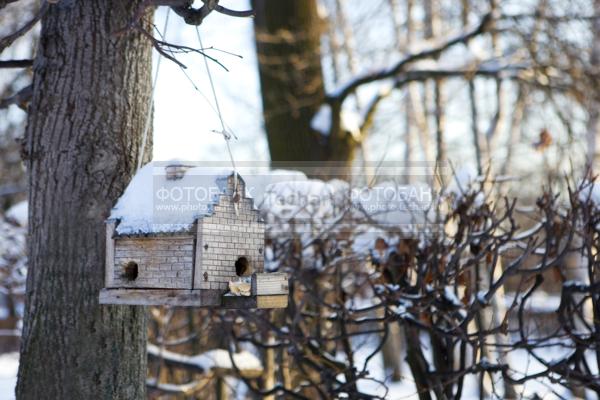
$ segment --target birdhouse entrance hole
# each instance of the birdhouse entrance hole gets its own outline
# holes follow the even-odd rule
[[[235,265],[236,272],[237,276],[242,276],[246,275],[249,271],[249,262],[247,258],[248,257],[241,256],[236,260]]]
[[[133,281],[137,279],[138,275],[138,264],[134,261],[129,261],[124,267],[123,277],[129,281]]]

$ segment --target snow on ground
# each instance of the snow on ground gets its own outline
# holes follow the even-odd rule
[[[14,391],[18,367],[19,354],[15,352],[16,353],[10,353],[0,354],[0,400],[11,400],[15,398]]]
[[[417,400],[418,396],[408,365],[401,363],[403,379],[399,382],[391,382],[388,376],[392,374],[384,369],[383,358],[381,352],[369,360],[366,368],[369,373],[368,378],[359,380],[358,387],[364,393],[376,396],[383,396],[390,400]],[[562,386],[553,384],[546,377],[541,379],[531,380],[522,385],[515,387],[516,391],[525,398],[531,398],[536,395],[546,400],[570,399],[574,398],[570,391]],[[518,378],[524,373],[532,374],[543,370],[543,366],[524,350],[514,350],[510,352],[512,373]],[[373,336],[369,338],[357,339],[352,342],[357,348],[355,355],[355,361],[357,368],[361,369],[366,361],[378,343]],[[465,379],[461,400],[474,400],[479,399],[478,390],[478,381],[475,376],[469,375]],[[540,356],[547,360],[559,360],[568,354],[568,350],[556,345],[536,352]],[[421,340],[426,341],[424,335]]]
[[[371,336],[354,338],[353,344],[356,349],[355,354],[355,366],[360,369],[365,368],[368,372],[368,376],[358,381],[358,386],[362,393],[380,396],[393,400],[418,400],[416,388],[412,379],[408,365],[402,362],[402,380],[398,382],[391,382],[389,378],[390,372],[385,370],[381,351],[373,357],[365,364],[366,360],[372,353],[378,343],[375,336]],[[197,356],[186,356],[163,350],[164,358],[176,358],[186,363],[192,363],[202,369],[223,368],[228,369],[232,368],[231,360],[229,354],[226,350],[217,349],[209,351]],[[572,394],[566,389],[558,385],[554,385],[545,378],[529,381],[522,385],[516,387],[517,393],[521,394],[526,398],[536,395],[546,400],[550,400],[562,398],[573,398]],[[14,390],[18,368],[18,353],[6,353],[0,355],[0,400],[11,400],[15,398]],[[519,377],[526,372],[530,374],[543,370],[543,366],[524,350],[514,350],[510,352],[512,373]],[[262,368],[260,360],[254,355],[245,350],[232,356],[238,368],[243,369],[254,369],[258,370]],[[473,400],[478,399],[478,384],[476,378],[472,375],[465,378],[462,400]],[[536,353],[547,360],[559,360],[566,356],[570,351],[559,346],[551,346]],[[160,352],[156,346],[149,345],[149,351]],[[338,378],[343,379],[343,375]]]
[[[366,379],[362,379],[358,381],[358,387],[361,392],[370,395],[384,397],[390,400],[418,400],[419,398],[414,382],[411,375],[409,366],[405,363],[401,364],[402,379],[398,382],[391,382],[390,379],[391,372],[384,369],[383,358],[381,351],[369,360],[366,366],[370,376]],[[373,336],[370,338],[356,339],[354,342],[358,349],[355,353],[355,361],[357,368],[362,369],[366,360],[372,353],[375,347],[378,343]],[[463,392],[462,400],[474,400],[479,398],[476,392],[475,380],[469,378],[465,380],[465,385]]]

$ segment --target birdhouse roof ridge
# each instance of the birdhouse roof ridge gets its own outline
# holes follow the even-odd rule
[[[166,234],[190,232],[198,219],[213,215],[214,207],[218,204],[220,195],[234,196],[233,191],[229,184],[229,179],[237,174],[229,168],[218,168],[180,163],[150,162],[137,172],[112,210],[108,220],[119,220],[116,230],[117,235],[144,236],[151,234]],[[238,179],[243,189],[242,198],[252,199],[245,188],[245,180],[237,173]],[[252,209],[258,212],[252,200]]]

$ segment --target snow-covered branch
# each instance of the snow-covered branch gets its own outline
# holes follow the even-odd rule
[[[257,378],[262,372],[263,368],[259,359],[253,354],[247,351],[243,351],[231,354],[227,350],[221,349],[216,349],[210,350],[198,355],[193,356],[185,355],[162,349],[157,346],[152,344],[148,344],[147,351],[149,358],[161,361],[170,366],[183,369],[202,374],[213,373],[221,375],[240,375],[246,378]]]

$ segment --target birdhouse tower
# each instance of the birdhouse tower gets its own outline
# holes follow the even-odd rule
[[[142,168],[136,175],[115,207],[106,223],[106,254],[105,287],[100,294],[100,303],[107,304],[196,306],[238,308],[279,308],[287,306],[288,286],[287,275],[279,273],[264,273],[264,223],[246,190],[245,182],[239,175],[229,171],[217,171],[178,164],[162,166],[151,163]]]

